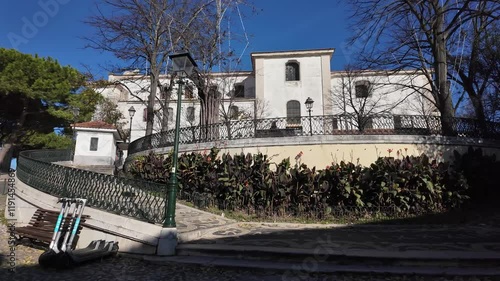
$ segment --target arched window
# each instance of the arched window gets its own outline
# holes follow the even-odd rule
[[[234,106],[230,106],[228,112],[229,118],[233,120],[238,119],[239,112],[239,108],[238,107],[233,105]]]
[[[299,63],[295,61],[290,61],[286,63],[286,81],[299,81],[300,79],[300,70]]]
[[[186,85],[184,88],[184,97],[187,99],[193,99],[194,97],[193,90],[191,86]]]
[[[169,86],[165,86],[159,89],[160,91],[160,99],[163,100],[167,99],[167,93],[168,93],[170,89],[169,90]]]
[[[187,121],[192,122],[195,120],[195,108],[191,106],[187,108]]]
[[[290,124],[300,124],[301,110],[301,106],[299,101],[295,100],[291,100],[287,102],[287,123]]]
[[[237,98],[244,98],[245,96],[245,92],[244,85],[242,84],[236,84],[234,90],[234,97]]]
[[[119,94],[120,92],[119,101],[128,101],[128,91],[124,90],[125,89],[120,89]]]

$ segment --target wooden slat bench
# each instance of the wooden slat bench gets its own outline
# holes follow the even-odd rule
[[[16,237],[18,241],[22,241],[27,239],[34,243],[50,244],[53,234],[55,225],[60,212],[51,210],[43,209],[38,208],[35,212],[30,221],[28,225],[23,227],[18,227],[15,229]],[[71,220],[70,213],[63,222],[62,234],[62,238],[68,228],[69,221]],[[79,234],[82,228],[82,224],[80,224],[75,237],[73,244],[74,246],[77,243]],[[86,215],[81,215],[81,223],[84,223],[90,216]]]

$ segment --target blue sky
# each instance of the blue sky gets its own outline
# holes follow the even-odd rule
[[[98,76],[104,76],[108,73],[100,66],[115,62],[113,55],[95,50],[84,48],[85,42],[81,37],[91,35],[93,30],[83,22],[87,17],[93,14],[95,9],[94,0],[25,0],[21,1],[6,1],[0,11],[0,47],[9,48],[14,48],[24,53],[37,54],[44,57],[49,56],[54,58],[64,65],[69,65],[84,71],[84,65],[89,66],[92,72]],[[257,14],[243,20],[246,30],[250,37],[250,44],[243,56],[243,69],[250,70],[250,52],[326,48],[336,48],[332,61],[332,70],[342,69],[349,57],[345,44],[348,35],[346,10],[335,1],[329,0],[313,0],[309,1],[299,0],[254,0],[255,6],[262,10]]]

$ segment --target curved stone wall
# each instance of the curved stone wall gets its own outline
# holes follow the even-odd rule
[[[469,146],[483,149],[484,153],[500,155],[500,141],[472,138],[433,136],[401,135],[320,135],[313,136],[243,139],[179,145],[179,153],[187,153],[195,151],[201,152],[206,151],[214,147],[220,148],[222,153],[236,154],[241,153],[256,153],[260,152],[269,156],[273,162],[279,162],[289,156],[293,164],[299,152],[303,152],[301,157],[296,160],[308,165],[323,168],[333,162],[347,161],[358,162],[362,165],[369,165],[382,156],[396,156],[399,149],[403,155],[420,155],[424,153],[439,160],[451,160],[453,156],[453,151],[465,152]],[[165,147],[140,152],[128,156],[125,165],[129,165],[135,156],[146,155],[152,151],[161,154],[165,154],[171,151],[172,147]]]

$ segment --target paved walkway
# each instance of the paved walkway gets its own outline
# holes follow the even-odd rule
[[[177,218],[180,242],[201,245],[215,245],[220,248],[264,247],[271,251],[311,253],[321,251],[333,254],[357,256],[410,257],[441,259],[457,258],[490,259],[500,260],[500,226],[471,224],[465,225],[378,225],[374,224],[356,225],[331,225],[319,224],[311,225],[287,223],[242,223],[178,204]]]
[[[401,281],[476,281],[480,280],[491,281],[498,280],[494,277],[475,277],[471,276],[457,277],[424,276],[406,275],[392,275],[394,276],[371,274],[313,273],[301,273],[299,278],[286,270],[275,270],[244,268],[230,268],[212,265],[199,265],[175,263],[167,263],[157,264],[120,255],[86,264],[70,270],[56,270],[44,269],[37,265],[38,258],[43,251],[24,246],[17,246],[15,252],[17,260],[15,274],[9,271],[10,266],[6,262],[6,257],[10,252],[8,241],[8,232],[5,224],[0,223],[0,280],[38,280],[42,281],[73,280],[91,281],[106,280],[164,280],[193,281],[225,281],[236,280],[241,281],[308,280],[364,281],[380,281],[384,280]],[[192,233],[198,231],[214,229],[230,225],[237,227],[238,225],[231,221],[203,212],[195,214],[191,208],[185,208],[181,207],[178,216],[182,224],[188,223],[188,215],[192,215],[189,220],[197,226],[179,227],[186,233]],[[208,231],[203,235],[213,235],[213,231]],[[0,200],[5,200],[5,196],[0,196]],[[197,225],[196,220],[203,222]],[[182,217],[186,215],[186,221]]]
[[[225,229],[230,226],[235,224],[237,222],[211,213],[206,212],[181,204],[176,204],[176,223],[178,232],[182,234],[183,240],[188,241],[200,238],[201,236]]]
[[[459,258],[500,260],[500,226],[475,224],[465,225],[349,225],[309,225],[282,223],[242,223],[180,204],[177,204],[176,218],[181,247],[204,249],[216,248],[246,251],[253,249],[284,254],[301,254],[312,255],[323,254],[359,257],[378,257],[449,259]],[[403,275],[390,277],[370,274],[329,274],[301,273],[301,279],[290,279],[290,273],[278,270],[258,269],[227,268],[211,264],[194,265],[165,262],[159,265],[148,262],[121,256],[89,264],[70,271],[57,272],[40,268],[37,264],[38,257],[43,251],[22,246],[16,248],[17,266],[17,274],[8,276],[7,270],[8,266],[4,262],[0,267],[0,280],[8,280],[4,277],[15,276],[14,280],[69,280],[77,276],[82,280],[250,280],[443,280],[496,280],[496,277],[473,277],[449,278],[427,276],[423,277],[410,277]],[[8,243],[8,235],[5,225],[0,224],[0,261],[9,253]],[[0,200],[4,201],[5,197],[0,196]]]

